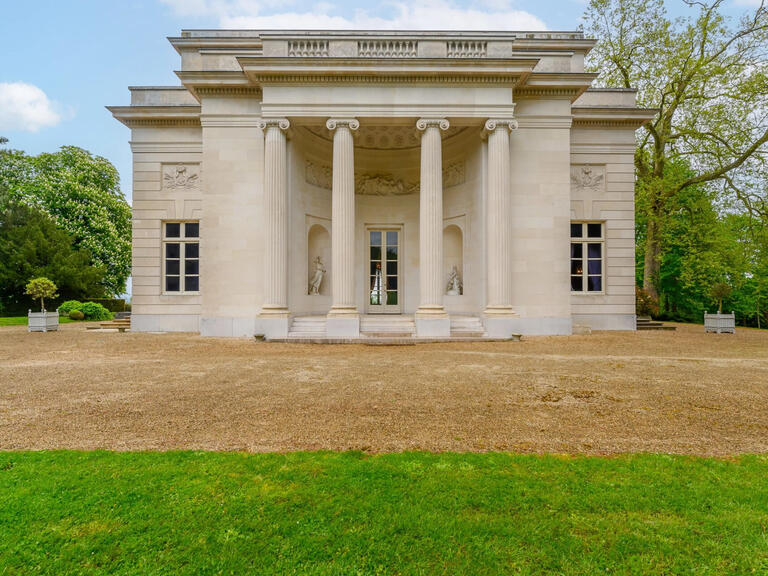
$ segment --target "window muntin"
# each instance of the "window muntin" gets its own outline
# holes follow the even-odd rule
[[[163,293],[176,294],[195,293],[199,292],[199,221],[187,221],[185,222],[163,222]]]
[[[570,255],[571,291],[575,293],[603,293],[605,289],[605,241],[604,234],[605,226],[603,222],[571,222],[571,251]]]

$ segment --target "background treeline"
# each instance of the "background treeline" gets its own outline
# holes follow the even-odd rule
[[[63,147],[58,152],[30,156],[12,149],[0,148],[0,315],[23,314],[34,304],[24,293],[24,287],[30,279],[42,276],[49,278],[58,286],[59,297],[50,305],[52,310],[61,301],[116,296],[123,292],[130,270],[131,244],[130,208],[120,190],[118,172],[109,161],[76,147]]]

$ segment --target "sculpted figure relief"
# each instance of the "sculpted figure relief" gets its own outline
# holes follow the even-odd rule
[[[446,291],[446,295],[456,296],[462,294],[463,286],[456,266],[454,265],[451,270],[448,281]]]
[[[315,265],[315,270],[314,274],[310,280],[308,294],[311,295],[316,295],[320,293],[320,288],[324,278],[326,270],[322,261],[321,257],[317,256],[314,261]]]
[[[172,167],[165,167],[163,177],[164,185],[166,189],[184,189],[196,187],[199,176],[193,168],[182,164]]]
[[[590,166],[582,166],[578,167],[573,167],[571,177],[572,185],[577,189],[584,189],[597,191],[602,187],[604,180],[604,176],[602,168]]]

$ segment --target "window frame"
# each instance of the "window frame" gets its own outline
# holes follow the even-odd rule
[[[161,220],[161,295],[173,296],[200,295],[200,254],[199,250],[200,242],[200,220]],[[166,246],[169,244],[179,244],[179,291],[171,291],[167,290],[167,251]],[[185,274],[186,260],[198,261],[198,267],[197,274]],[[186,276],[196,276],[198,279],[198,290],[186,290]],[[186,253],[186,244],[198,244],[198,253],[197,258],[187,258]],[[167,224],[180,224],[179,237],[169,237],[167,234]],[[186,224],[198,224],[198,235],[193,237],[186,236]]]
[[[576,237],[570,236],[570,226],[569,228],[570,243],[569,250],[569,272],[575,259],[572,255],[573,245],[579,243],[582,247],[582,271],[580,275],[578,274],[569,273],[569,279],[571,283],[571,294],[578,296],[597,296],[606,294],[607,273],[606,266],[607,261],[606,246],[606,220],[571,220],[570,225],[580,224],[582,228],[580,237]],[[589,277],[598,275],[589,273],[589,261],[598,259],[589,257],[588,244],[598,244],[601,246],[600,251],[600,267],[601,289],[589,291]],[[590,238],[587,225],[596,224],[600,225],[600,238]],[[573,290],[573,278],[579,276],[582,278],[582,290]]]

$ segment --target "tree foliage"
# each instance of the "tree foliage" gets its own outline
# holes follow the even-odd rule
[[[655,294],[661,281],[661,256],[664,231],[668,216],[676,209],[678,197],[687,187],[710,183],[717,188],[720,202],[735,202],[757,217],[768,217],[768,53],[768,9],[763,2],[738,22],[730,22],[721,13],[722,0],[683,0],[692,11],[687,17],[673,20],[667,16],[662,0],[591,0],[585,16],[586,32],[599,40],[588,61],[590,69],[601,73],[599,81],[602,85],[636,88],[640,105],[659,110],[657,116],[642,129],[636,156],[636,165],[639,187],[643,188],[646,229],[644,239],[643,286]],[[691,170],[683,175],[668,170],[682,165]]]
[[[130,209],[120,189],[118,172],[109,161],[74,146],[65,146],[55,153],[45,153],[32,158],[19,151],[7,150],[0,152],[0,186],[6,190],[7,201],[23,203],[49,214],[59,226],[73,236],[75,245],[89,252],[95,265],[103,267],[106,272],[103,279],[106,292],[113,295],[123,292],[130,269],[131,247],[131,222]]]
[[[45,277],[38,277],[29,281],[25,288],[25,293],[33,298],[40,300],[41,311],[45,311],[45,304],[44,299],[47,298],[51,299],[57,297],[57,285],[49,279]]]

